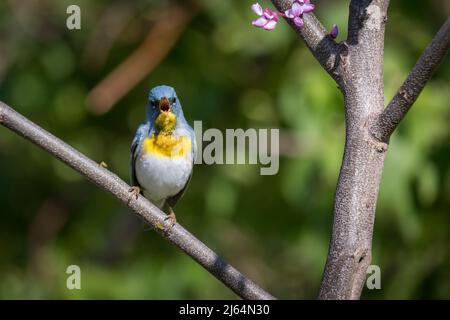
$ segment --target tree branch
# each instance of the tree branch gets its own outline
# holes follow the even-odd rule
[[[27,139],[60,160],[87,178],[101,188],[109,192],[128,206],[140,217],[157,231],[160,235],[186,253],[239,296],[245,299],[273,299],[275,298],[258,286],[225,261],[181,226],[177,224],[168,232],[163,231],[162,226],[169,227],[164,220],[166,215],[141,195],[136,200],[129,192],[130,186],[117,176],[32,122],[15,111],[4,103],[0,102],[0,123],[11,130]]]
[[[372,135],[381,141],[388,142],[390,137],[416,100],[425,86],[447,54],[450,47],[450,18],[448,18],[423,53],[409,75],[392,100],[371,128]]]
[[[314,14],[310,13],[303,15],[304,25],[301,29],[295,25],[291,19],[286,19],[286,20],[304,41],[314,56],[322,66],[332,77],[339,84],[341,84],[340,56],[341,52],[345,47],[338,45],[328,34],[328,33],[324,27]],[[272,0],[272,2],[279,11],[284,12],[292,6],[292,0]]]

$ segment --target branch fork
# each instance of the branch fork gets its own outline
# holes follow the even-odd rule
[[[319,20],[311,13],[304,16],[305,24],[301,29],[288,21],[295,31],[303,40],[316,59],[335,81],[344,95],[346,119],[346,144],[335,196],[333,225],[329,251],[319,295],[319,299],[358,299],[364,286],[367,268],[370,264],[374,220],[379,187],[390,136],[409,110],[432,75],[448,52],[450,44],[450,17],[443,25],[423,54],[402,86],[386,108],[384,106],[384,87],[383,70],[384,38],[389,0],[351,0],[349,10],[348,39],[338,44],[328,35]],[[292,0],[271,0],[275,7],[281,12],[292,5]]]

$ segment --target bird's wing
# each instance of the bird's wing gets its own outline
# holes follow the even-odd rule
[[[192,171],[185,185],[182,190],[175,195],[167,198],[166,201],[167,204],[172,208],[174,208],[179,199],[183,196],[188,186],[192,176]]]
[[[193,168],[191,172],[191,173],[185,185],[182,190],[177,193],[177,194],[166,199],[166,203],[172,208],[174,208],[174,207],[180,198],[182,197],[186,190],[189,184],[192,177],[193,172]],[[194,130],[189,126],[188,127],[189,135],[190,135],[192,143],[193,143],[192,152],[191,150],[193,165],[195,160],[197,148]]]
[[[135,165],[136,159],[139,153],[139,147],[143,139],[149,134],[149,129],[150,131],[149,125],[145,123],[142,123],[138,128],[137,130],[134,138],[131,145],[131,178],[132,186],[136,186],[140,187],[139,183],[137,179],[135,169]]]

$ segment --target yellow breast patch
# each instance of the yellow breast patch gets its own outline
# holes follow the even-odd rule
[[[146,138],[143,143],[143,150],[145,154],[150,154],[159,156],[172,158],[183,157],[187,155],[191,151],[192,143],[190,137],[186,136],[180,136],[176,137],[160,133],[161,134],[154,134],[150,137]]]

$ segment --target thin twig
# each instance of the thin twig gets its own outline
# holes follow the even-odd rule
[[[128,206],[140,217],[157,231],[160,235],[190,256],[240,297],[246,299],[273,299],[275,298],[258,286],[225,261],[181,226],[177,223],[168,233],[163,230],[170,226],[164,221],[165,214],[143,197],[134,198],[129,192],[130,186],[113,173],[76,150],[61,140],[35,124],[0,101],[0,124],[8,128],[27,139],[63,162],[103,189],[109,192]]]
[[[314,56],[326,71],[341,85],[340,65],[341,53],[345,50],[345,46],[340,46],[333,40],[324,27],[314,14],[309,13],[303,15],[304,22],[304,26],[300,28],[295,25],[291,19],[286,19],[291,26],[304,41]],[[272,0],[272,2],[279,11],[283,12],[292,6],[292,0]]]
[[[448,18],[423,53],[406,80],[400,88],[389,104],[371,128],[371,134],[381,141],[388,142],[390,137],[399,124],[406,115],[420,94],[423,89],[447,54],[450,47],[450,18]]]

